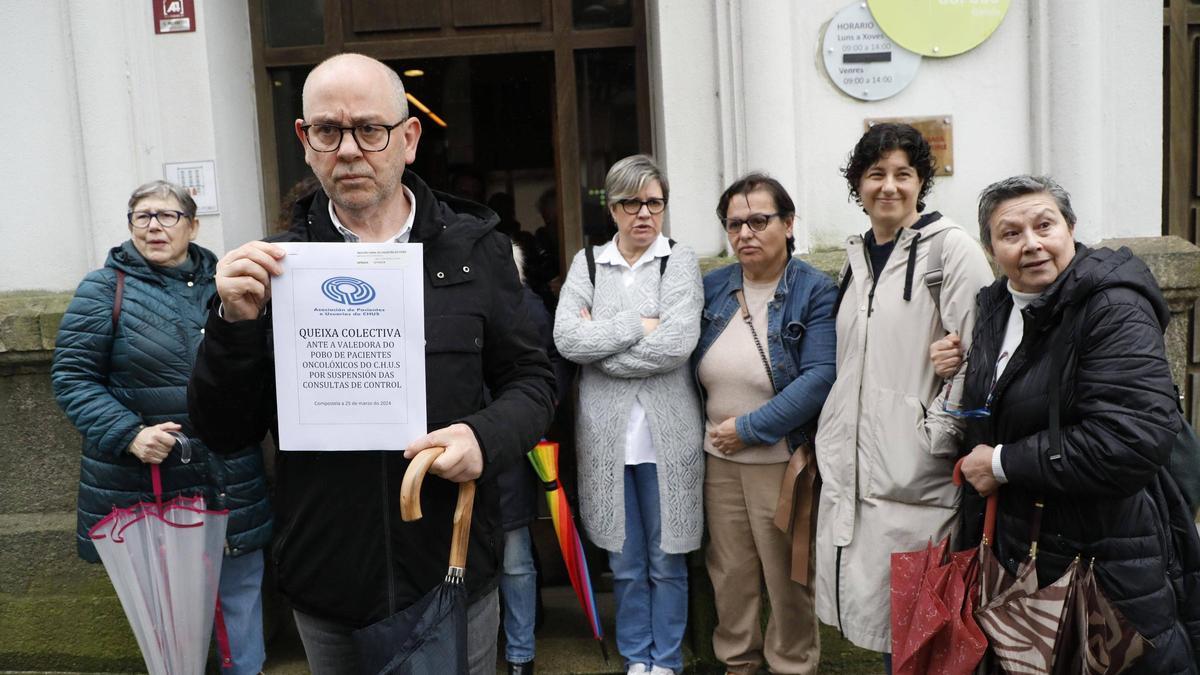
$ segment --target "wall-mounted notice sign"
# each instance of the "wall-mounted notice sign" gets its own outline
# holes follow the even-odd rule
[[[836,86],[848,95],[861,100],[872,101],[888,98],[903,90],[914,78],[922,57],[897,45],[879,28],[865,2],[856,2],[838,12],[826,27],[822,44],[822,54],[826,71]]]
[[[165,163],[163,167],[164,179],[182,187],[192,196],[197,206],[197,215],[210,215],[219,213],[217,189],[215,178],[215,162],[211,160],[189,162]]]
[[[1008,9],[1010,0],[866,0],[870,10],[884,32],[898,44],[909,50],[931,57],[948,57],[971,50],[987,39],[1001,23]]]
[[[186,32],[192,32],[196,30],[194,0],[151,0],[153,7],[155,27],[155,34]]]

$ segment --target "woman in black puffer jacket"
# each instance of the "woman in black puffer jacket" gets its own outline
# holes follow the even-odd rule
[[[1006,276],[979,292],[974,338],[968,360],[963,405],[988,412],[969,419],[963,473],[980,495],[1000,491],[995,552],[1002,565],[1013,574],[1029,552],[1036,500],[1044,503],[1036,562],[1041,587],[1061,577],[1077,555],[1086,564],[1092,560],[1099,588],[1152,646],[1126,673],[1197,673],[1200,638],[1200,547],[1192,527],[1172,528],[1170,516],[1188,510],[1164,467],[1180,425],[1162,338],[1170,311],[1149,269],[1127,250],[1091,249],[1074,242],[1075,217],[1066,192],[1049,178],[1018,176],[991,185],[981,194],[979,210],[981,238]],[[980,523],[977,495],[964,497],[966,546],[979,543]],[[1051,437],[1053,388],[1058,387],[1061,443]],[[936,364],[950,346],[943,341],[931,350]]]
[[[191,242],[197,234],[196,204],[185,190],[160,180],[139,187],[129,199],[129,240],[111,250],[104,267],[88,274],[80,284],[60,324],[52,370],[52,382],[58,403],[83,436],[78,504],[77,544],[79,556],[92,563],[100,560],[87,531],[115,508],[153,500],[149,464],[160,464],[165,497],[203,493],[210,508],[230,510],[219,591],[233,659],[223,673],[258,673],[264,660],[261,590],[264,546],[270,541],[272,523],[261,449],[257,444],[225,456],[214,455],[192,432],[187,411],[186,388],[206,319],[206,307],[214,292],[215,255]],[[191,438],[191,462],[182,462],[169,432],[180,432]],[[114,311],[118,285],[122,288],[120,310]]]

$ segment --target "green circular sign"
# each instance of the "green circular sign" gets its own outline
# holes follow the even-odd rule
[[[929,57],[947,57],[963,53],[979,45],[990,36],[1001,23],[1009,7],[1009,0],[867,0],[870,11],[879,27],[893,41],[906,49]]]

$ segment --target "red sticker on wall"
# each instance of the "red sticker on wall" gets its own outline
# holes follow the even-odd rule
[[[155,30],[156,34],[187,32],[195,31],[195,15],[194,0],[152,0],[154,11]]]

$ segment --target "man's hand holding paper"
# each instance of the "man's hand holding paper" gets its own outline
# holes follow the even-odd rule
[[[222,304],[222,318],[231,322],[258,318],[270,298],[271,277],[281,275],[283,268],[280,262],[286,254],[282,247],[263,241],[251,241],[226,254],[218,263],[215,277],[217,292]]]
[[[242,308],[253,308],[261,289],[258,277],[277,265],[281,273],[266,275],[271,301],[280,450],[290,451],[404,450],[412,440],[427,434],[422,258],[422,244],[336,243],[287,242],[273,248],[287,256],[276,260],[271,249],[243,247],[248,256],[232,263],[230,268],[247,271],[245,286],[251,289],[238,297]]]

